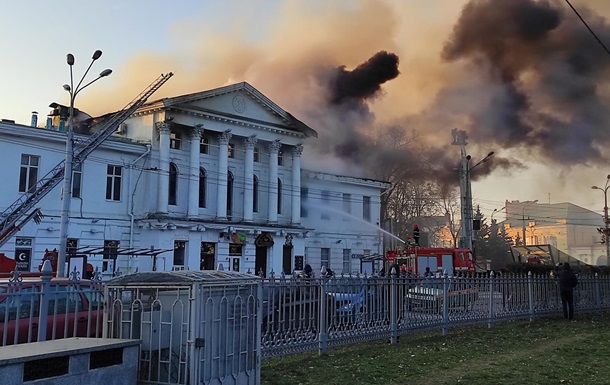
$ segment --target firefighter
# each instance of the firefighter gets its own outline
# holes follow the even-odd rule
[[[414,224],[413,231],[413,238],[415,242],[416,246],[420,246],[419,239],[420,241],[420,230],[417,224]]]

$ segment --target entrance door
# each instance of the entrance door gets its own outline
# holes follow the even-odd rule
[[[201,242],[200,259],[200,270],[215,270],[215,254],[216,244],[209,242]]]
[[[282,268],[285,275],[290,275],[292,272],[292,256],[293,246],[291,245],[284,245],[283,248],[283,263]]]
[[[263,272],[263,276],[267,277],[266,276],[267,270],[267,255],[268,247],[264,246],[257,246],[256,248],[255,261],[255,274],[257,274],[257,276],[262,269]]]

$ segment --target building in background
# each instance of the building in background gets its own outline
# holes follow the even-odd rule
[[[543,204],[536,201],[510,201],[506,200],[505,220],[499,223],[504,226],[509,236],[520,245],[538,245],[547,244],[572,258],[589,265],[606,265],[606,250],[605,245],[601,243],[601,236],[596,229],[603,226],[603,220],[602,215],[570,203]]]

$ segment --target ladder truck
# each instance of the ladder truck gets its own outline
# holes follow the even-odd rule
[[[0,215],[0,248],[31,219],[39,224],[43,216],[39,208],[35,208],[36,204],[63,180],[65,160],[63,160],[37,182],[31,189],[24,193],[13,203],[6,208]],[[121,110],[110,115],[96,125],[100,127],[95,133],[83,140],[79,139],[75,140],[74,147],[73,164],[75,168],[84,162],[86,158],[110,136],[130,116],[145,103],[147,99],[172,77],[173,72],[161,75]]]

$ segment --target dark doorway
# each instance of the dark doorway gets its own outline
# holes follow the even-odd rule
[[[268,247],[264,246],[257,246],[256,248],[255,263],[255,273],[257,276],[262,269],[263,275],[264,276],[266,276],[267,270],[267,253]]]
[[[209,242],[201,242],[200,261],[200,270],[215,270],[215,252],[216,244]]]
[[[284,274],[289,275],[292,273],[292,254],[293,246],[291,245],[284,245],[283,248],[283,258],[282,263],[283,261],[282,268]]]

